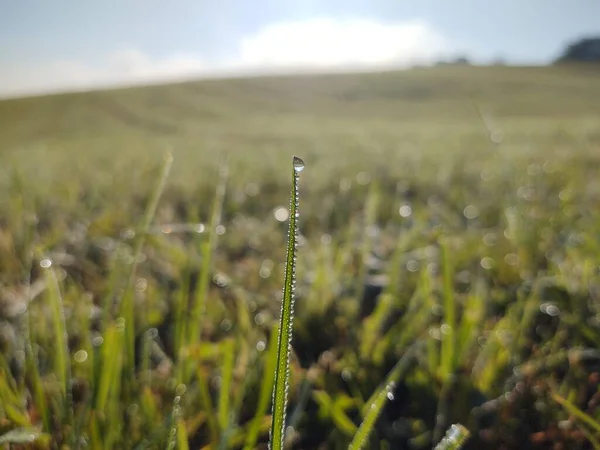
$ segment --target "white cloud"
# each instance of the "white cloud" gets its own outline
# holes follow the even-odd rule
[[[448,54],[454,46],[429,25],[420,21],[386,24],[364,19],[341,20],[321,18],[304,21],[274,24],[241,41],[238,54],[226,64],[208,64],[200,55],[186,54],[176,54],[166,58],[151,58],[137,49],[123,49],[98,60],[93,64],[77,61],[59,61],[49,64],[33,64],[17,67],[6,67],[0,70],[0,96],[4,97],[35,93],[70,90],[82,90],[124,84],[139,84],[205,76],[268,72],[361,69],[384,67],[404,67],[431,62],[440,56]]]
[[[323,18],[299,22],[281,23],[267,27],[255,35],[243,40],[241,44],[241,63],[253,67],[263,67],[276,68],[280,67],[319,68],[402,66],[429,62],[452,49],[449,42],[425,22],[417,21],[394,24],[384,24],[364,19],[338,20]]]
[[[139,50],[130,49],[115,52],[97,61],[93,64],[75,61],[57,61],[52,63],[24,65],[4,68],[0,73],[0,96],[13,96],[31,93],[39,93],[57,91],[90,89],[125,84],[134,84],[164,81],[191,76],[197,76],[201,74],[205,66],[200,58],[193,55],[176,55],[163,59],[151,59]]]

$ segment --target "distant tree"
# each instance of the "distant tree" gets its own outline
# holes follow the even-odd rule
[[[462,65],[470,65],[470,61],[469,61],[468,57],[464,56],[460,56],[454,59],[453,64]]]
[[[492,65],[497,66],[505,66],[507,63],[504,57],[500,55],[498,55],[493,59],[492,64]]]
[[[441,60],[437,61],[436,65],[470,65],[470,61],[467,56],[459,55],[461,56],[456,56],[455,58],[448,60]]]
[[[557,60],[557,62],[595,62],[600,63],[600,37],[587,37],[571,43],[565,49],[562,54]]]

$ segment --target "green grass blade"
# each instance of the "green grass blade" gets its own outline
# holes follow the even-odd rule
[[[28,346],[28,350],[26,353],[26,368],[30,384],[31,384],[32,393],[35,404],[42,417],[43,427],[43,431],[49,432],[51,429],[51,424],[49,412],[46,399],[44,392],[40,374],[39,372],[37,356],[35,354],[32,346]]]
[[[431,311],[437,305],[432,290],[431,274],[427,269],[423,269],[421,273],[419,289],[422,293],[427,306]],[[440,359],[440,351],[438,342],[434,339],[427,339],[427,362],[430,373],[435,374],[438,368]]]
[[[582,411],[574,405],[569,401],[558,394],[552,393],[551,396],[553,400],[561,405],[566,411],[574,416],[579,420],[587,425],[593,429],[600,434],[600,423],[595,420],[589,415]]]
[[[24,445],[31,444],[39,440],[49,441],[49,435],[41,433],[40,431],[34,428],[17,428],[12,430],[11,430],[0,436],[0,445],[9,445],[13,444],[18,445]]]
[[[206,298],[208,294],[209,283],[211,278],[212,257],[216,247],[218,238],[217,229],[221,222],[221,218],[227,183],[228,171],[228,167],[224,162],[219,171],[219,181],[215,193],[212,209],[209,229],[208,232],[208,238],[203,241],[201,249],[202,265],[198,278],[198,283],[195,291],[187,328],[189,344],[196,342],[200,335],[202,322],[206,307]]]
[[[251,450],[255,448],[263,418],[267,411],[272,390],[274,377],[277,361],[277,352],[278,348],[277,343],[278,327],[274,326],[272,327],[269,343],[269,349],[267,355],[265,355],[265,364],[259,394],[258,404],[255,415],[250,425],[246,438],[244,450]]]
[[[222,433],[229,425],[230,409],[230,397],[235,359],[235,339],[229,338],[224,341],[221,345],[222,349],[223,360],[221,372],[221,380],[218,403],[218,416],[220,429]]]
[[[218,423],[216,414],[215,414],[208,384],[208,376],[203,369],[198,369],[196,372],[196,376],[198,384],[198,399],[202,409],[207,415],[208,432],[211,443],[216,445],[218,438]]]
[[[454,372],[455,365],[456,335],[457,331],[456,322],[456,308],[453,284],[452,275],[452,270],[449,257],[448,243],[444,242],[442,246],[443,276],[443,295],[444,323],[447,327],[447,333],[442,332],[442,336],[440,361],[441,375],[444,380]]]
[[[63,405],[64,419],[69,426],[73,426],[73,403],[71,383],[72,383],[70,353],[68,341],[68,334],[65,315],[64,304],[58,278],[50,260],[45,259],[48,265],[44,265],[46,281],[49,287],[48,292],[52,321],[52,328],[56,345],[54,347],[54,370],[60,384],[60,391],[64,401]]]
[[[183,428],[183,435],[187,436],[185,429],[185,425],[181,419],[181,397],[185,392],[185,385],[179,385],[176,389],[176,394],[174,398],[171,413],[171,425],[167,439],[166,450],[170,450],[175,449],[181,439],[182,433],[178,428]],[[187,437],[185,440],[187,446]]]
[[[380,199],[380,192],[378,180],[373,180],[370,185],[364,210],[364,224],[362,242],[360,250],[360,264],[356,280],[357,284],[357,290],[359,293],[359,301],[362,302],[364,297],[365,281],[367,274],[367,260],[372,249],[374,240],[370,231],[376,226],[377,220],[377,216]],[[359,313],[362,306],[363,305],[359,305]]]
[[[277,361],[273,391],[272,421],[269,448],[273,450],[282,450],[284,445],[286,409],[287,405],[290,347],[292,336],[293,323],[296,257],[299,210],[298,185],[299,174],[304,168],[304,163],[299,157],[294,157],[293,161],[292,182],[287,250],[283,295],[279,325]]]
[[[164,158],[159,177],[145,210],[144,215],[140,223],[136,232],[132,261],[128,268],[126,281],[127,283],[125,293],[121,305],[120,314],[125,320],[125,337],[127,356],[127,368],[130,374],[133,374],[135,361],[135,337],[134,282],[136,268],[142,252],[148,230],[155,215],[158,204],[166,183],[173,160],[172,153],[165,153]]]
[[[179,419],[177,425],[177,446],[178,450],[189,450],[188,437],[184,420]]]
[[[459,424],[454,424],[448,429],[446,435],[434,449],[435,450],[460,450],[470,435],[469,431],[463,426]]]
[[[100,359],[101,363],[96,388],[94,409],[100,412],[104,412],[107,404],[114,372],[120,370],[121,351],[122,347],[121,342],[121,328],[115,325],[111,325],[107,329],[104,335]]]
[[[60,384],[60,391],[64,396],[67,389],[67,384],[69,377],[69,369],[70,365],[67,364],[69,352],[67,344],[66,326],[64,322],[64,312],[62,302],[62,297],[56,276],[49,260],[46,259],[42,261],[48,265],[44,273],[49,289],[47,290],[48,302],[51,308],[52,327],[55,345],[53,354],[54,372]]]
[[[365,445],[370,434],[385,404],[388,400],[393,399],[393,392],[397,384],[409,368],[412,362],[418,343],[415,343],[405,352],[389,373],[381,388],[371,398],[372,400],[366,405],[367,409],[364,419],[353,438],[348,450],[359,450]]]

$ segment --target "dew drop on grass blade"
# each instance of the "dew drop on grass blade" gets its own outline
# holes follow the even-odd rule
[[[447,432],[445,436],[433,450],[460,450],[470,435],[469,431],[465,427],[460,424],[452,424]]]

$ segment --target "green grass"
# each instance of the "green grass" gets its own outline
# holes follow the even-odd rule
[[[290,366],[290,355],[293,327],[296,279],[296,268],[298,240],[298,223],[300,215],[299,204],[299,174],[305,168],[305,164],[300,157],[294,156],[292,171],[292,188],[290,196],[288,239],[286,249],[286,260],[284,284],[279,323],[278,338],[277,363],[274,373],[272,412],[272,419],[269,448],[276,450],[284,449],[285,438]]]
[[[600,82],[592,68],[439,67],[395,73],[221,80],[3,101],[0,109],[0,442],[19,442],[10,448],[267,448],[273,418],[271,410],[289,215],[290,162],[294,154],[302,155],[307,167],[301,177],[302,220],[299,224],[296,291],[285,435],[286,448],[348,448],[358,432],[366,448],[434,448],[453,424],[461,423],[472,435],[464,448],[546,448],[555,441],[570,449],[599,443],[600,325],[600,214],[597,208],[600,173]],[[174,160],[163,160],[166,147]]]

